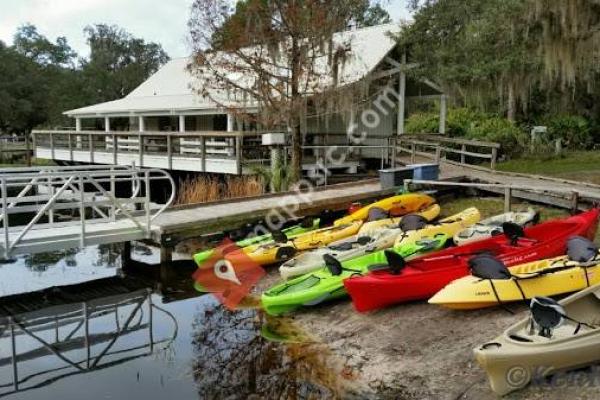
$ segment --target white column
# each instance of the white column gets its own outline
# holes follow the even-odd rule
[[[406,54],[404,53],[402,57],[402,68],[399,75],[398,96],[398,101],[397,124],[397,134],[400,135],[404,133],[405,107],[406,78],[405,68],[406,64]]]
[[[233,115],[228,113],[227,116],[227,132],[233,132],[234,130],[234,126],[235,120]]]
[[[105,127],[105,132],[110,132],[110,119],[109,117],[105,117],[104,119]]]
[[[140,132],[145,132],[145,120],[143,116],[139,116],[138,119],[138,128]]]
[[[184,132],[186,131],[185,122],[185,115],[179,115],[179,132]]]
[[[439,133],[444,134],[446,131],[446,122],[447,108],[446,95],[442,94],[440,98],[440,110],[439,129]]]
[[[76,118],[75,121],[76,126],[75,129],[78,132],[82,130],[82,123],[81,118]]]

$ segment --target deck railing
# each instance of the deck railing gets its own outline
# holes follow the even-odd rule
[[[56,159],[59,150],[65,159],[63,152],[67,151],[67,161],[78,161],[75,156],[76,152],[86,152],[89,163],[100,162],[100,152],[106,160],[106,155],[111,156],[110,163],[115,165],[119,164],[119,155],[133,155],[138,166],[145,166],[145,158],[155,155],[166,157],[166,163],[165,168],[173,170],[174,158],[181,157],[188,159],[197,159],[202,173],[207,171],[206,160],[228,160],[235,161],[236,172],[241,175],[244,162],[264,160],[268,158],[264,150],[260,145],[260,133],[253,132],[195,131],[191,132],[113,131],[108,132],[98,131],[79,131],[63,130],[59,131],[35,130],[33,134],[35,149],[50,149],[50,158]]]
[[[499,143],[475,140],[471,140],[441,136],[440,134],[421,134],[409,135],[396,136],[397,148],[399,153],[404,152],[410,154],[411,162],[415,161],[416,156],[420,156],[434,159],[437,162],[450,156],[456,157],[455,161],[461,164],[469,164],[469,159],[485,160],[489,161],[491,169],[495,169],[497,163],[498,151],[501,147]]]

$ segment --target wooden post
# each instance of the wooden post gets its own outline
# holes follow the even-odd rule
[[[205,136],[201,136],[201,157],[202,172],[206,172],[206,138]]]
[[[162,245],[160,251],[160,277],[161,283],[165,283],[163,281],[169,279],[171,271],[172,257],[172,248]]]
[[[561,155],[562,153],[562,141],[559,137],[559,139],[556,139],[555,144],[555,155]]]
[[[112,137],[113,149],[113,164],[116,165],[118,164],[118,137],[116,133],[113,133]]]
[[[505,187],[504,207],[504,212],[510,212],[511,210],[511,205],[512,189],[509,187]]]
[[[34,133],[32,133],[32,151],[34,154],[35,157],[35,153],[37,145],[37,135]]]
[[[466,158],[464,152],[466,152],[466,145],[464,144],[462,144],[461,149],[462,153],[461,154],[461,164],[465,164],[466,160]]]
[[[121,255],[121,266],[123,270],[127,270],[128,266],[130,265],[131,259],[131,243],[130,241],[127,241],[123,242],[123,247]]]
[[[437,145],[436,143],[435,154],[435,162],[439,164],[441,159],[441,148],[439,142]]]
[[[51,158],[54,159],[55,157],[54,140],[53,134],[51,133],[50,132],[49,136],[51,151]]]
[[[26,163],[29,168],[31,165],[31,150],[30,146],[29,133],[27,133],[25,134],[25,138],[26,158]]]
[[[400,135],[404,133],[405,111],[405,105],[406,83],[406,73],[405,69],[406,65],[406,53],[403,53],[401,63],[402,61],[402,66],[399,74],[398,93],[398,99],[397,122],[397,135]]]
[[[70,133],[67,134],[68,141],[69,157],[70,161],[73,161],[73,151],[72,138],[72,134]]]
[[[446,132],[446,122],[447,108],[446,95],[442,94],[440,98],[440,107],[439,128],[439,133],[441,134],[445,134]]]
[[[579,192],[575,191],[573,191],[571,195],[571,200],[570,213],[573,215],[577,214],[578,210],[579,196]]]
[[[411,163],[415,163],[416,155],[416,144],[413,142],[411,142]]]
[[[90,162],[91,163],[95,162],[94,161],[94,154],[93,139],[93,135],[90,133],[88,136],[89,144]]]
[[[492,149],[491,166],[490,166],[492,170],[494,170],[496,169],[497,157],[497,148],[495,147],[493,148]]]
[[[138,140],[139,160],[139,167],[142,168],[143,166],[144,146],[144,139],[143,135],[139,134],[138,135]]]

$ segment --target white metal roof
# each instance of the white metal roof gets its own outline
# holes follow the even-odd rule
[[[172,59],[143,83],[122,99],[93,105],[64,112],[72,117],[113,116],[150,114],[205,113],[219,111],[217,105],[194,92],[193,87],[199,85],[186,68],[190,60],[188,57]],[[337,33],[334,37],[334,42],[350,44],[350,56],[343,66],[340,76],[340,83],[347,84],[360,80],[372,71],[395,46],[395,42],[388,33],[399,31],[399,24],[386,24],[381,25]],[[236,103],[230,102],[230,106],[235,107]]]

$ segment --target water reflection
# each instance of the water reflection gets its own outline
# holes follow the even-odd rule
[[[222,307],[207,308],[197,315],[194,322],[194,337],[193,341],[195,353],[194,376],[201,399],[226,398],[274,398],[289,399],[336,398],[341,396],[337,374],[329,369],[331,358],[324,345],[313,341],[282,344],[266,339],[261,333],[266,322],[263,312],[252,309],[230,311]]]
[[[106,245],[32,256],[21,256],[11,264],[0,265],[0,397],[25,400],[54,398],[79,399],[84,389],[87,400],[130,397],[151,400],[172,397],[179,399],[256,398],[280,398],[301,399],[341,397],[339,366],[324,345],[300,330],[290,320],[269,318],[256,308],[257,300],[244,303],[246,308],[233,312],[225,310],[212,295],[199,296],[192,288],[191,274],[196,267],[191,262],[175,261],[172,266],[175,273],[168,281],[152,280],[160,274],[121,274],[120,245]],[[140,245],[133,248],[135,258],[155,258],[155,249]]]
[[[13,374],[3,374],[3,378],[10,377],[9,381],[0,381],[0,397],[45,387],[67,377],[112,367],[152,354],[157,346],[168,347],[177,336],[177,323],[172,314],[153,303],[151,290],[144,289],[133,292],[68,304],[64,304],[22,313],[12,313],[7,305],[0,306],[4,313],[0,317],[0,368],[10,368]],[[165,337],[156,337],[153,324],[156,318],[156,313],[162,314],[171,324],[171,334]]]

